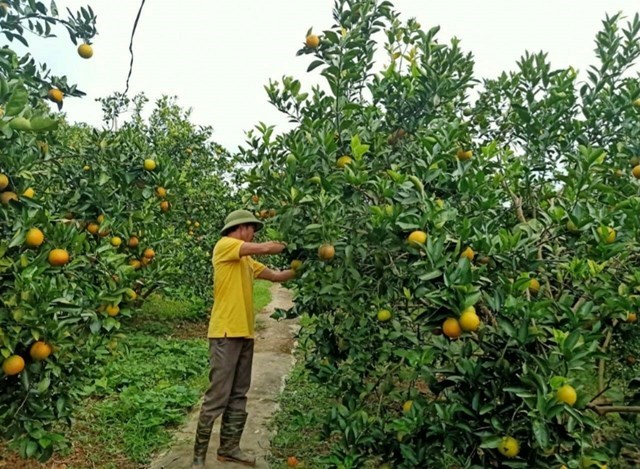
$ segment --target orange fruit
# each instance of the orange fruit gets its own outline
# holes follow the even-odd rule
[[[166,197],[167,193],[166,189],[163,187],[157,187],[156,190],[156,194],[157,196],[162,198]]]
[[[637,321],[637,314],[635,313],[631,313],[631,312],[627,314],[627,322],[629,323],[633,323]]]
[[[168,201],[165,200],[160,203],[160,205],[161,211],[165,213],[169,211],[170,207],[170,205]]]
[[[390,320],[392,316],[391,312],[390,311],[385,309],[382,309],[377,312],[377,317],[378,321],[382,322],[386,322]]]
[[[29,187],[24,191],[22,195],[27,198],[32,199],[35,195],[35,191],[33,188]]]
[[[463,148],[459,148],[457,151],[456,156],[459,161],[466,161],[472,158],[473,154],[474,153],[470,150],[466,150],[466,152]]]
[[[328,244],[324,244],[319,247],[318,251],[318,255],[321,260],[330,260],[334,258],[335,254],[335,249],[332,245]]]
[[[91,166],[87,165],[84,165],[83,168],[84,171],[89,171],[91,170]]]
[[[353,159],[350,156],[346,155],[341,157],[337,160],[337,167],[342,169],[348,165],[353,163]]]
[[[59,103],[63,101],[64,94],[61,90],[57,89],[52,89],[48,91],[48,98],[54,102]]]
[[[155,257],[155,252],[152,248],[148,248],[144,251],[143,255],[145,258],[152,259]]]
[[[450,317],[445,320],[443,324],[442,329],[443,333],[448,337],[452,339],[456,339],[460,337],[462,333],[461,326],[456,318]]]
[[[477,314],[475,309],[472,305],[463,310],[461,315],[459,319],[460,328],[464,331],[468,332],[475,331],[479,328],[480,324],[480,319]]]
[[[287,463],[288,467],[294,467],[298,466],[299,462],[297,458],[294,456],[290,456],[289,458],[288,456]]]
[[[40,229],[36,228],[32,228],[26,233],[25,244],[29,247],[38,247],[42,245],[44,241],[44,234]]]
[[[539,281],[534,278],[529,281],[528,289],[532,294],[536,294],[539,292],[540,288],[541,287]]]
[[[113,317],[120,313],[120,309],[118,305],[109,304],[105,309],[106,313],[110,316]]]
[[[9,191],[1,193],[0,196],[0,201],[3,205],[8,206],[10,201],[17,201],[19,200],[17,194],[13,192]]]
[[[91,223],[87,226],[87,230],[90,234],[94,235],[98,234],[99,230],[99,225],[96,223]]]
[[[576,391],[571,385],[565,384],[558,389],[556,393],[556,397],[558,401],[562,402],[570,406],[573,406],[577,400],[577,395]]]
[[[156,169],[157,165],[155,161],[155,160],[148,158],[150,159],[145,159],[143,165],[144,169],[148,171],[152,171]]]
[[[403,408],[403,412],[407,413],[411,410],[413,405],[413,401],[411,400],[407,400],[407,401],[403,403],[402,408]]]
[[[109,235],[111,231],[112,230],[106,229],[102,229],[104,230],[99,231],[99,236],[101,237],[105,237]]]
[[[197,220],[194,224],[195,229],[196,228],[199,228],[201,226],[199,222]]]
[[[125,290],[125,294],[126,294],[128,300],[133,301],[137,298],[137,293],[132,289],[129,288]]]
[[[616,232],[614,228],[608,227],[600,227],[599,229],[598,227],[598,232],[601,238],[605,244],[611,244],[615,241],[616,237]]]
[[[147,257],[145,257],[143,256],[140,260],[142,266],[148,266],[152,261],[152,259]]]
[[[640,179],[640,165],[635,165],[637,166],[633,167],[632,172],[633,176],[637,179]]]
[[[2,368],[5,374],[10,376],[19,374],[24,369],[25,365],[25,361],[21,356],[17,355],[13,355],[5,359],[2,364]]]
[[[460,257],[466,257],[470,262],[474,260],[475,254],[472,248],[470,247],[468,247],[462,252]]]
[[[259,197],[256,195],[252,195],[252,201],[254,204],[258,204],[259,202]]]
[[[4,191],[9,185],[9,181],[8,177],[4,174],[0,174],[0,191]]]
[[[113,236],[110,242],[113,247],[118,247],[122,244],[122,240],[120,237],[116,236],[114,238]]]
[[[64,249],[54,249],[49,252],[48,259],[50,265],[55,266],[64,266],[69,262],[70,258],[69,253]]]
[[[500,443],[498,447],[498,451],[504,456],[508,458],[514,458],[519,454],[520,448],[519,442],[515,438],[508,436],[502,438]]]
[[[408,241],[410,245],[415,246],[424,245],[427,239],[427,235],[428,234],[423,231],[418,230],[411,232],[408,237]]]
[[[77,51],[80,57],[87,59],[91,58],[93,55],[93,50],[91,45],[84,43],[86,44],[82,44],[78,47]]]
[[[290,268],[293,270],[295,270],[299,269],[302,265],[302,261],[297,259],[293,260],[292,260],[290,264]]]
[[[131,259],[128,264],[136,270],[138,270],[140,269],[142,265],[140,261],[136,259]]]
[[[50,345],[43,341],[37,341],[31,346],[30,351],[30,355],[34,360],[38,361],[45,360],[52,353],[52,349]]]
[[[314,49],[318,47],[320,43],[320,40],[318,36],[313,34],[311,34],[306,37],[305,42],[306,46],[310,48]]]
[[[128,247],[133,248],[137,247],[139,243],[139,241],[137,237],[135,236],[131,236],[128,241]]]
[[[97,218],[98,225],[104,223],[105,219],[106,219],[104,214],[100,214]]]

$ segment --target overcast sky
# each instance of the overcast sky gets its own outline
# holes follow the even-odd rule
[[[306,74],[311,56],[295,57],[309,26],[319,32],[332,26],[332,0],[146,0],[134,44],[135,60],[130,90],[131,95],[143,90],[152,101],[165,94],[177,96],[182,106],[192,108],[194,123],[214,126],[214,139],[231,150],[244,143],[244,132],[262,121],[285,129],[286,121],[268,103],[263,87],[270,79],[290,75],[300,79],[306,89],[318,81],[318,70]],[[562,67],[572,65],[583,72],[594,60],[594,38],[605,15],[622,11],[630,19],[640,8],[638,0],[542,0],[530,1],[508,0],[394,0],[394,4],[405,19],[416,17],[424,29],[440,24],[439,41],[448,41],[453,35],[461,39],[463,49],[474,53],[477,77],[493,77],[504,70],[511,70],[524,51],[547,51],[553,66]],[[97,14],[99,35],[94,40],[94,58],[81,60],[64,32],[59,39],[37,44],[34,51],[38,60],[47,62],[58,75],[66,75],[88,94],[86,98],[65,100],[65,110],[71,121],[84,121],[96,126],[102,126],[100,106],[94,99],[124,89],[130,59],[128,47],[132,27],[140,2],[136,0],[94,0],[89,3]],[[86,0],[56,0],[60,10],[88,4]]]

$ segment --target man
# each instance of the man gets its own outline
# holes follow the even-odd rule
[[[208,329],[210,370],[210,385],[205,395],[198,422],[192,468],[203,468],[214,421],[221,414],[220,446],[217,453],[218,460],[235,462],[251,466],[255,465],[255,457],[246,454],[238,448],[246,420],[246,395],[250,386],[254,344],[255,318],[253,302],[253,279],[258,278],[281,283],[295,277],[294,270],[275,271],[254,260],[251,256],[277,254],[282,253],[286,245],[276,242],[252,243],[254,233],[262,228],[263,223],[246,210],[235,210],[226,217],[221,239],[216,243],[213,252],[214,282],[214,304]]]

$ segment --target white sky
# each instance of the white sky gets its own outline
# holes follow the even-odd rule
[[[262,121],[285,129],[286,121],[268,102],[263,87],[270,78],[278,79],[284,75],[292,75],[301,80],[305,89],[318,82],[318,71],[305,73],[312,56],[295,57],[309,26],[319,32],[331,26],[333,1],[271,0],[146,0],[134,44],[135,59],[130,95],[143,90],[152,101],[164,94],[177,96],[182,107],[192,107],[194,123],[214,126],[214,140],[232,150],[244,142],[244,132]],[[613,14],[621,10],[630,20],[640,8],[639,0],[484,0],[394,0],[394,4],[405,19],[416,17],[424,29],[440,24],[439,41],[443,42],[455,36],[461,39],[464,50],[473,52],[476,62],[476,77],[493,77],[504,70],[511,70],[524,51],[547,51],[553,66],[561,67],[571,65],[583,72],[594,61],[594,38],[606,13]],[[64,109],[71,121],[83,121],[98,126],[102,126],[100,106],[94,99],[124,89],[130,59],[128,47],[132,27],[139,5],[137,0],[88,0],[98,17],[98,35],[94,41],[94,57],[86,61],[79,57],[64,31],[58,39],[37,43],[34,52],[38,60],[47,62],[57,75],[65,75],[89,95],[83,99],[67,99]],[[88,4],[87,0],[57,0],[59,10]]]

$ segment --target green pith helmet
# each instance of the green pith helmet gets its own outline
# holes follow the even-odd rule
[[[242,224],[249,223],[256,225],[256,231],[259,231],[263,226],[263,222],[259,220],[250,212],[246,210],[235,210],[227,215],[225,219],[225,225],[220,232],[224,236],[229,229]]]

